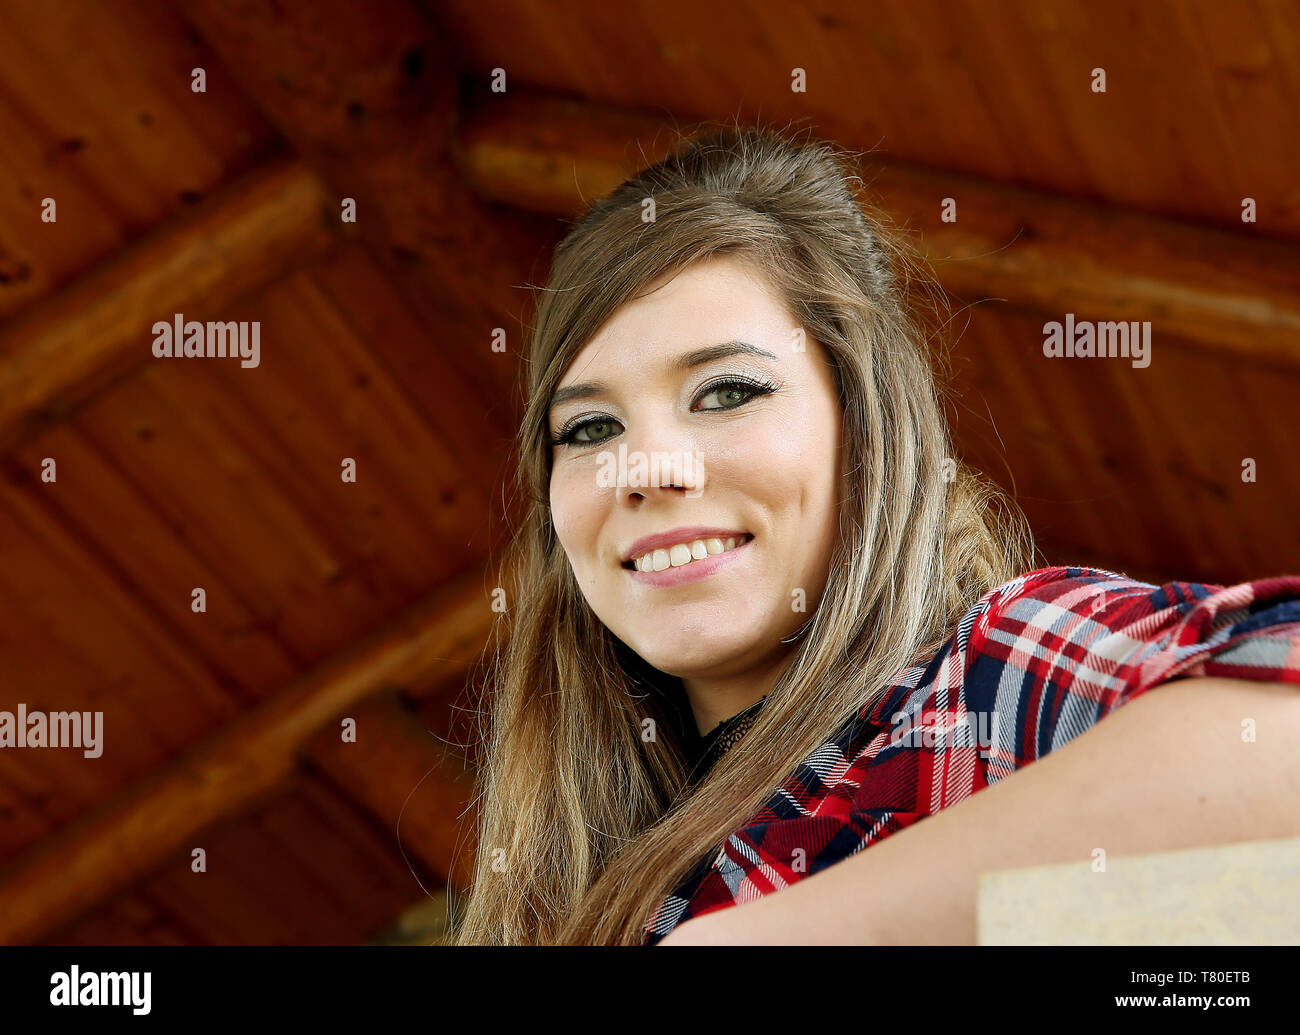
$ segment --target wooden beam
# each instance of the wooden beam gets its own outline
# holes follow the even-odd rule
[[[501,405],[498,419],[505,419],[515,386],[523,316],[532,300],[522,287],[545,244],[517,215],[484,205],[461,180],[449,148],[458,111],[460,84],[455,52],[439,30],[410,0],[367,0],[366,4],[320,3],[315,0],[184,0],[182,10],[244,92],[338,196],[357,200],[357,232],[413,311],[423,316],[440,341],[440,351],[477,390],[484,406]],[[506,352],[492,351],[492,332],[499,326],[507,332]]]
[[[374,817],[404,849],[442,882],[465,888],[471,880],[474,846],[473,771],[460,755],[439,742],[399,698],[387,695],[356,710],[356,742],[343,742],[338,724],[323,727],[304,753],[338,791]]]
[[[501,98],[469,100],[452,146],[462,176],[479,197],[521,209],[570,218],[577,216],[590,201],[607,193],[642,166],[666,156],[677,137],[660,115],[516,88]]]
[[[328,226],[323,186],[303,165],[287,160],[277,160],[228,187],[193,214],[107,262],[103,267],[37,304],[0,330],[0,456],[9,452],[24,439],[63,416],[113,380],[146,361],[153,360],[151,325],[180,311],[193,320],[211,318],[243,296],[317,260],[335,239]]]
[[[266,702],[235,719],[217,734],[30,850],[0,870],[0,944],[29,943],[115,891],[132,883],[190,844],[206,826],[240,811],[251,801],[275,788],[297,762],[308,739],[380,691],[436,685],[439,672],[467,667],[481,653],[492,626],[491,587],[500,583],[481,571],[445,586],[391,623]],[[452,766],[449,788],[439,792],[449,802],[463,790]],[[378,751],[382,733],[370,733],[366,751]],[[395,788],[411,765],[405,761],[400,775],[388,780]],[[412,738],[404,733],[399,742],[409,744]]]
[[[999,299],[1061,319],[1070,311],[1081,320],[1151,321],[1153,334],[1261,361],[1294,365],[1300,361],[1300,249],[1291,244],[1193,226],[1109,206],[1086,204],[962,175],[870,159],[861,168],[869,193],[896,223],[921,231],[919,243],[946,292],[967,300]],[[454,147],[466,180],[486,200],[573,218],[593,198],[609,192],[643,163],[663,156],[674,136],[657,116],[511,89],[508,95],[472,103],[461,124]],[[955,199],[956,221],[943,223],[940,209],[945,198]]]

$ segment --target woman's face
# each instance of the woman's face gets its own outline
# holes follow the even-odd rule
[[[571,441],[554,446],[549,498],[556,532],[591,609],[612,632],[652,666],[685,679],[742,679],[773,664],[790,649],[779,642],[804,624],[821,597],[837,528],[841,412],[828,355],[821,344],[806,337],[765,280],[737,260],[720,256],[694,264],[618,310],[578,355],[561,380],[548,417],[552,440],[565,432]],[[563,391],[580,384],[588,387],[576,398]]]

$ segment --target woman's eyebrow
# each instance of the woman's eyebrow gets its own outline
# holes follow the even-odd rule
[[[746,342],[738,340],[731,340],[718,344],[706,346],[679,355],[669,366],[670,372],[684,372],[712,361],[735,355],[752,355],[774,360],[779,359],[775,354]],[[591,381],[573,384],[556,390],[547,409],[552,409],[569,401],[600,395],[607,392],[608,387],[604,382]]]

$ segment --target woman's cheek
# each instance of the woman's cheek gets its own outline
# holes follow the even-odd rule
[[[550,501],[552,513],[552,519],[557,535],[567,549],[571,544],[575,530],[574,526],[582,512],[582,501],[577,494],[577,488],[572,471],[567,469],[553,472],[550,488]]]
[[[745,446],[752,456],[763,458],[764,467],[790,472],[804,468],[816,455],[815,451],[824,447],[824,443],[812,432],[814,427],[811,421],[792,421],[784,419],[771,419],[754,428],[751,436],[747,436]]]
[[[590,470],[569,472],[553,476],[550,495],[552,520],[558,540],[573,563],[576,572],[580,574],[588,562],[594,563],[597,542],[604,511],[599,499]]]

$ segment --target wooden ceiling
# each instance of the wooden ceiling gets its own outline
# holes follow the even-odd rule
[[[502,500],[520,351],[533,297],[566,220],[699,119],[804,120],[819,134],[860,152],[874,198],[913,231],[954,300],[951,413],[961,453],[1018,495],[1049,562],[1091,563],[1149,578],[1224,582],[1300,570],[1292,517],[1300,492],[1288,409],[1300,388],[1300,6],[1289,1],[1067,4],[947,2],[776,4],[411,2],[11,0],[0,7],[0,648],[7,674],[0,710],[103,710],[106,748],[95,760],[72,750],[0,750],[0,943],[350,943],[378,938],[404,908],[465,879],[470,843],[472,665],[491,630],[492,551],[511,535]],[[261,364],[155,360],[149,327],[179,311],[188,318],[261,321]],[[1064,315],[1153,322],[1152,365],[1043,357],[1042,323]],[[941,198],[958,198],[958,223],[938,220]],[[341,717],[357,720],[357,743],[340,742]],[[357,200],[357,223],[339,221],[341,198]],[[358,481],[340,481],[342,458],[356,458]],[[207,873],[191,872],[192,848],[206,849]],[[193,588],[206,589],[207,612],[190,610]],[[807,93],[790,91],[794,67],[806,71]],[[495,68],[506,69],[507,93],[489,89]],[[45,197],[57,200],[57,222],[40,220]],[[1257,222],[1240,220],[1245,197],[1256,199]],[[191,91],[193,68],[206,70],[206,93]],[[1106,93],[1089,88],[1096,67],[1106,68]],[[490,349],[494,328],[506,329],[506,353]],[[1256,460],[1257,481],[1241,481],[1243,459]]]

